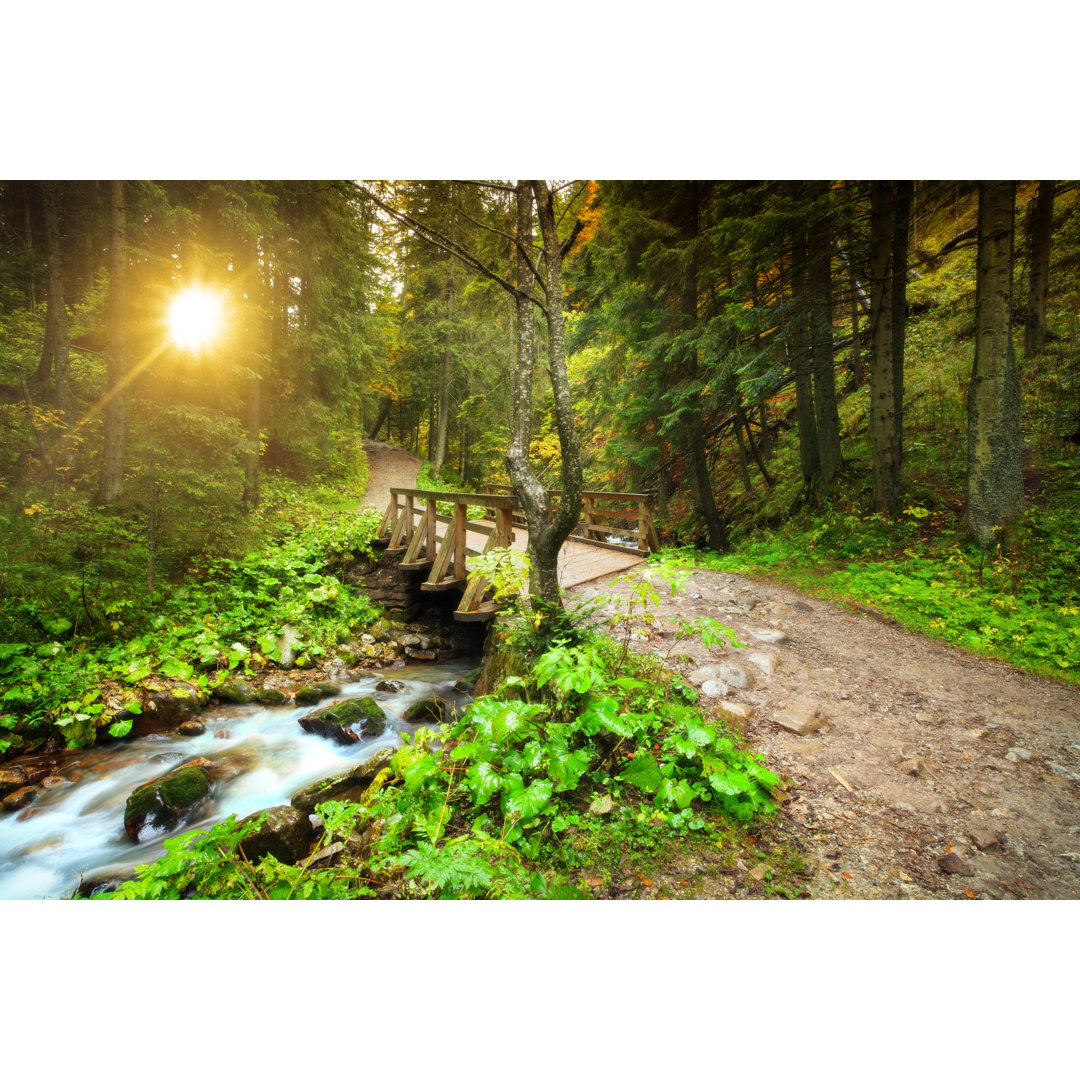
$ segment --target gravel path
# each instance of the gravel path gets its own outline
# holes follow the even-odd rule
[[[369,468],[369,480],[363,503],[377,508],[380,512],[385,511],[390,499],[390,489],[394,487],[415,487],[417,474],[422,466],[421,459],[405,450],[387,443],[364,439],[362,444],[368,456]]]
[[[1041,678],[914,635],[881,618],[736,575],[695,570],[678,598],[660,601],[661,623],[637,644],[669,658],[667,663],[700,687],[706,703],[723,710],[775,770],[792,778],[781,815],[783,831],[798,843],[814,872],[807,887],[812,897],[906,898],[1080,898],[1080,688]],[[710,616],[735,629],[750,649],[722,648],[709,653],[699,642],[676,642],[674,620]],[[626,594],[628,586],[605,583],[582,586],[577,595]]]

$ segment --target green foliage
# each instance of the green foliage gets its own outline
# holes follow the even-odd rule
[[[54,640],[0,643],[0,707],[19,715],[26,729],[48,723],[58,728],[70,746],[89,745],[103,726],[114,737],[124,737],[132,727],[129,720],[114,721],[100,700],[99,684],[110,681],[129,688],[123,707],[133,712],[139,709],[134,690],[157,675],[188,681],[204,693],[232,671],[250,669],[281,658],[276,642],[285,624],[292,625],[300,641],[296,649],[315,657],[371,622],[379,612],[362,594],[345,586],[330,569],[368,552],[379,519],[378,511],[367,508],[348,514],[322,514],[302,527],[284,524],[259,548],[240,558],[207,559],[195,566],[184,583],[162,596],[108,605],[112,627],[94,637],[74,638],[67,644]],[[31,611],[44,629],[49,619],[26,598],[18,606],[19,616],[28,622]]]
[[[582,632],[577,643],[559,639],[539,655],[527,677],[511,677],[497,693],[478,698],[459,720],[435,733],[422,729],[400,747],[359,804],[321,807],[329,836],[364,834],[370,846],[331,869],[287,868],[267,859],[254,868],[237,858],[232,833],[224,825],[204,836],[169,842],[170,855],[125,889],[125,895],[335,896],[337,889],[378,884],[384,895],[439,898],[579,898],[587,895],[567,877],[580,865],[572,838],[593,829],[592,819],[610,821],[612,841],[621,842],[628,832],[642,832],[652,844],[660,836],[712,835],[720,822],[745,822],[776,809],[770,794],[781,782],[756,755],[742,749],[718,721],[707,719],[685,701],[677,688],[639,657],[619,658],[611,641]]]
[[[1050,507],[1031,506],[1014,531],[1012,547],[989,555],[960,537],[947,512],[912,505],[897,521],[830,510],[804,521],[803,526],[748,539],[725,557],[686,550],[665,553],[662,560],[732,572],[766,574],[819,595],[868,604],[922,633],[964,648],[1010,661],[1033,671],[1075,681],[1080,674],[1080,501],[1062,501]]]
[[[298,867],[282,863],[269,855],[252,864],[239,848],[244,839],[256,832],[264,819],[263,815],[241,826],[233,815],[207,830],[200,829],[163,841],[167,854],[152,864],[139,867],[137,878],[120,886],[115,892],[99,894],[98,899],[206,899],[231,898],[275,900],[284,899],[357,899],[374,894],[367,884],[355,874],[344,873],[340,868],[310,868],[319,851],[335,842],[348,839],[365,811],[358,804],[331,802],[316,807],[324,822],[324,830],[306,862]]]

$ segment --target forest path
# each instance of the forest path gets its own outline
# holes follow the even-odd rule
[[[423,464],[420,458],[401,448],[388,443],[365,439],[362,445],[367,454],[369,466],[369,480],[362,504],[373,506],[382,513],[390,503],[390,489],[395,487],[412,488],[416,486],[416,478]]]
[[[769,583],[727,573],[696,570],[678,597],[664,596],[659,605],[660,625],[638,642],[700,688],[702,704],[716,709],[750,707],[744,730],[752,749],[764,754],[769,767],[793,780],[779,814],[781,835],[796,841],[814,872],[804,885],[809,896],[827,898],[1080,898],[1080,687],[1054,682],[913,634],[883,620]],[[718,854],[716,865],[700,858],[657,877],[650,892],[702,897],[759,895],[765,886],[741,862],[733,875]],[[697,640],[674,643],[675,620],[703,617],[717,618],[751,647],[708,650]],[[573,595],[627,597],[629,584],[607,581],[573,589]]]

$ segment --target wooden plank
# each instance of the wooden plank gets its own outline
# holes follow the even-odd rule
[[[417,489],[391,488],[391,493],[403,495],[408,498],[415,497],[423,500],[430,499],[446,502],[461,502],[472,505],[497,509],[517,507],[517,501],[515,497],[503,495],[489,495],[464,492],[446,492]]]

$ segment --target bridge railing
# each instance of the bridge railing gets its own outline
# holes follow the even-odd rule
[[[373,543],[392,553],[403,553],[402,568],[430,571],[421,588],[426,591],[438,591],[466,587],[455,616],[465,621],[491,618],[498,607],[484,598],[491,584],[481,576],[468,581],[467,559],[499,547],[509,547],[514,541],[513,511],[517,505],[516,497],[502,495],[392,488],[390,501]],[[468,520],[469,507],[481,507],[492,515],[492,523]],[[486,535],[488,539],[480,551],[468,546],[468,532]],[[439,512],[439,503],[451,505],[451,514]]]
[[[583,513],[580,527],[585,539],[606,544],[612,535],[636,540],[638,550],[644,553],[659,551],[660,545],[652,515],[653,495],[646,493],[621,493],[589,490],[583,492]],[[504,494],[513,490],[508,485],[483,485],[489,494]],[[548,494],[555,499],[561,496],[561,489],[548,489]]]
[[[467,560],[494,549],[510,547],[515,540],[515,524],[523,526],[520,503],[510,488],[491,485],[486,493],[449,492],[418,489],[393,488],[373,544],[402,555],[402,568],[429,572],[420,589],[434,591],[465,588],[455,618],[468,621],[490,619],[499,608],[488,596],[492,584],[480,575],[470,581]],[[607,542],[612,535],[636,539],[640,553],[659,550],[659,544],[651,513],[652,496],[646,494],[587,491],[583,497],[583,536],[573,536],[576,541],[610,549],[615,546]],[[469,533],[487,536],[481,551],[469,546]],[[487,521],[469,520],[467,511],[477,506],[487,513]]]

